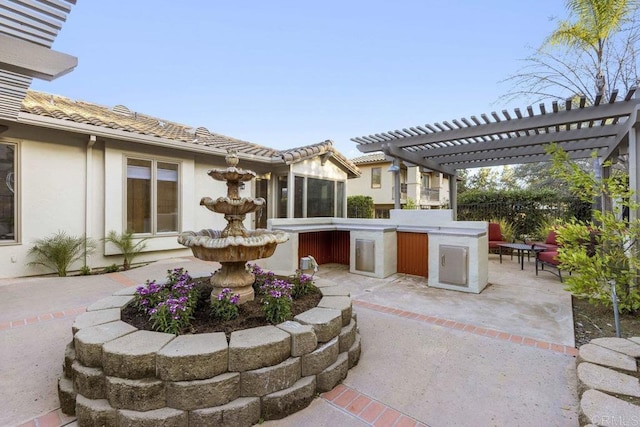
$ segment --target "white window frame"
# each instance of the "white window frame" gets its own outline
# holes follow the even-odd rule
[[[177,235],[181,233],[182,219],[182,182],[183,178],[182,173],[182,162],[178,160],[158,157],[152,157],[133,155],[124,155],[124,161],[123,200],[124,204],[123,209],[123,231],[127,231],[128,219],[128,192],[127,194],[129,160],[137,160],[151,162],[151,223],[150,232],[146,233],[134,233],[134,236],[166,236]],[[161,232],[157,232],[157,193],[158,171],[158,163],[172,164],[177,166],[177,203],[177,230],[173,231]]]
[[[331,182],[333,183],[333,191],[334,195],[333,200],[333,217],[346,217],[346,212],[344,212],[346,208],[346,180],[326,178],[328,177],[306,175],[298,174],[294,174],[294,183],[295,181],[295,177],[299,177],[303,178],[303,192],[302,218],[308,218],[307,214],[308,192],[308,179],[313,179]],[[344,194],[345,198],[342,203],[343,205],[343,212],[339,212],[341,216],[338,216],[338,190],[337,192],[338,182],[342,182],[344,185]],[[291,193],[294,198],[293,203],[295,207],[295,191]]]
[[[21,217],[21,200],[20,171],[20,145],[16,142],[3,139],[0,139],[0,144],[14,147],[13,182],[14,209],[13,216],[13,235],[14,235],[12,240],[0,240],[0,246],[6,246],[20,244],[21,240],[21,223],[20,219]],[[0,185],[7,185],[3,180]]]
[[[372,167],[371,170],[371,189],[378,189],[382,188],[382,167]],[[378,171],[379,183],[374,183],[374,171]]]

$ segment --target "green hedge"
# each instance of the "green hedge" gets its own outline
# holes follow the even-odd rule
[[[348,218],[374,218],[374,203],[372,197],[368,196],[356,195],[358,196],[349,196],[347,199],[347,214]]]
[[[591,216],[591,205],[583,202],[574,197],[561,197],[555,192],[551,190],[540,190],[536,191],[526,190],[495,191],[470,190],[459,195],[457,215],[458,220],[481,221],[488,221],[492,219],[503,219],[513,225],[516,235],[533,234],[537,231],[540,225],[556,218],[566,219],[575,218],[582,220],[588,220]]]

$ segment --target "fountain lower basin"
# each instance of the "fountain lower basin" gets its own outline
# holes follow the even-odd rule
[[[179,243],[190,248],[195,257],[207,261],[230,262],[236,262],[266,258],[274,254],[277,245],[288,240],[288,235],[281,231],[269,231],[264,229],[246,230],[247,237],[231,236],[223,237],[223,230],[204,229],[197,232],[189,231],[181,234],[178,239]]]
[[[218,295],[224,288],[230,288],[234,294],[238,294],[240,304],[254,299],[254,291],[252,285],[255,279],[254,275],[246,269],[246,260],[255,260],[272,256],[278,244],[288,240],[288,234],[281,231],[271,231],[263,229],[251,230],[243,230],[244,236],[235,235],[227,235],[227,229],[221,230],[204,229],[198,232],[187,231],[181,234],[178,239],[179,243],[190,248],[196,258],[206,261],[218,261],[223,266],[211,276],[211,283],[213,287],[212,295]]]

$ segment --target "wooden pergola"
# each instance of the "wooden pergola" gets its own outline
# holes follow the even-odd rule
[[[632,88],[620,99],[616,89],[607,100],[597,96],[594,105],[587,106],[585,96],[576,100],[569,99],[563,104],[554,101],[548,110],[544,103],[539,104],[537,114],[530,105],[524,112],[516,108],[511,115],[506,109],[499,114],[495,112],[462,119],[406,128],[353,138],[361,152],[368,153],[381,151],[396,159],[455,177],[459,169],[549,161],[549,155],[544,151],[548,144],[555,143],[564,149],[572,159],[589,158],[595,150],[600,161],[611,160],[614,164],[621,155],[628,155],[630,182],[631,188],[637,191],[640,181],[640,158],[637,145],[640,136],[637,128],[639,99],[635,97],[636,88]],[[451,209],[456,210],[456,179],[450,179]]]
[[[77,58],[51,49],[51,47],[76,0],[13,0],[9,1],[0,1],[0,119],[16,119],[27,90],[30,86],[33,78],[43,79],[49,81],[61,76],[73,70],[77,65]],[[4,127],[0,126],[0,133]]]

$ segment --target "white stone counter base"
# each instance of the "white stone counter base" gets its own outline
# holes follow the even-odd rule
[[[598,338],[581,347],[577,361],[577,370],[579,386],[580,408],[580,426],[628,426],[640,424],[640,386],[637,363],[637,359],[640,358],[640,337],[634,337],[629,339],[617,338]]]
[[[192,426],[250,426],[262,420],[278,419],[305,408],[320,393],[333,389],[359,361],[361,349],[356,317],[347,291],[324,280],[319,287],[324,296],[317,307],[279,325],[262,327],[232,332],[228,345],[224,332],[178,336],[157,332],[141,331],[123,322],[114,313],[124,308],[133,298],[119,294],[94,303],[91,310],[78,316],[73,325],[74,338],[65,351],[64,376],[59,381],[59,394],[62,411],[69,415],[76,415],[78,426],[131,426],[135,425]]]

